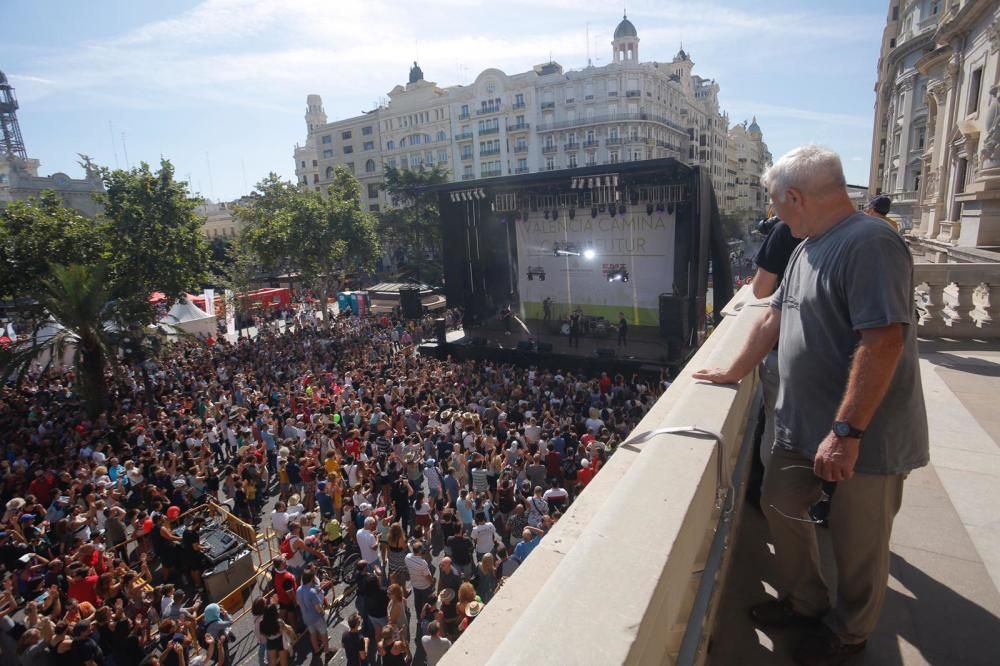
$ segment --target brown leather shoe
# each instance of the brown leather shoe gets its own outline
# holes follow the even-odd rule
[[[822,620],[822,615],[814,616],[805,615],[795,611],[790,600],[786,597],[778,600],[770,600],[751,607],[749,613],[753,621],[763,627],[816,626]]]
[[[846,663],[865,649],[866,641],[860,643],[850,644],[843,643],[839,637],[825,625],[821,625],[819,629],[800,643],[794,655],[796,662],[802,666],[835,666]]]

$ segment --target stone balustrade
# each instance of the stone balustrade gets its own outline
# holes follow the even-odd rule
[[[942,337],[962,339],[975,338],[1000,338],[1000,324],[997,320],[997,309],[1000,305],[1000,264],[990,263],[962,263],[958,264],[915,264],[914,269],[914,299],[919,318],[919,336],[924,337]]]
[[[757,389],[754,374],[737,386],[719,386],[693,381],[690,368],[728,365],[767,306],[753,301],[748,286],[724,309],[725,319],[625,442],[446,655],[443,664],[573,664],[577,665],[695,663],[703,661],[707,643],[705,627],[710,627],[722,581],[728,566],[728,534],[743,505],[741,483],[750,449],[746,435]]]

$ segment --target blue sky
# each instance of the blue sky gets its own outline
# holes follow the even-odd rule
[[[77,152],[110,166],[138,163],[168,157],[197,193],[220,200],[241,196],[271,170],[290,178],[293,174],[292,146],[305,138],[304,112],[306,94],[321,93],[328,116],[334,120],[368,110],[396,84],[405,82],[411,60],[418,59],[427,78],[443,86],[470,82],[487,66],[515,73],[552,58],[568,69],[585,66],[588,47],[586,32],[589,23],[591,56],[599,66],[609,61],[611,33],[622,15],[619,5],[597,0],[299,0],[185,0],[0,1],[5,38],[0,45],[0,66],[15,87],[21,106],[19,118],[30,156],[41,159],[43,174],[61,171],[80,177]],[[669,61],[682,41],[695,63],[695,73],[719,82],[721,103],[734,123],[756,115],[775,157],[803,142],[825,143],[841,153],[849,183],[867,184],[874,97],[873,84],[887,4],[881,0],[638,0],[628,3],[628,12],[639,33],[641,60]]]

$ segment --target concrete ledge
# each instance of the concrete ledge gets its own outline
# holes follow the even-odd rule
[[[689,369],[726,364],[737,353],[765,308],[734,306],[747,302],[745,291],[733,302],[735,315],[726,317],[673,384],[635,429],[637,434],[670,426],[694,426],[722,435],[722,450],[714,439],[662,434],[645,443],[624,444],[449,652],[443,664],[493,663],[656,664],[672,661],[685,628],[708,549],[720,515],[715,503],[719,488],[717,455],[723,455],[723,485],[729,483],[756,383],[753,375],[737,387],[710,385],[692,381]]]

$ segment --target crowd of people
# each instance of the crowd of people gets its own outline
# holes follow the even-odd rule
[[[203,343],[179,340],[158,361],[149,396],[138,368],[107,377],[110,409],[91,419],[75,390],[72,370],[33,375],[0,389],[0,470],[4,511],[0,533],[0,563],[4,581],[0,599],[0,662],[34,665],[232,663],[237,627],[219,603],[208,603],[201,574],[206,562],[199,536],[205,517],[192,509],[211,500],[273,538],[279,554],[271,564],[268,594],[252,601],[253,632],[261,663],[288,663],[295,639],[306,631],[315,657],[334,652],[325,613],[337,593],[322,573],[342,553],[357,551],[355,605],[339,641],[349,664],[435,664],[530,553],[654,402],[662,386],[634,375],[589,377],[566,371],[423,356],[412,346],[427,330],[387,316],[341,317],[326,323],[304,310],[289,318],[282,332],[265,327],[256,337]]]

